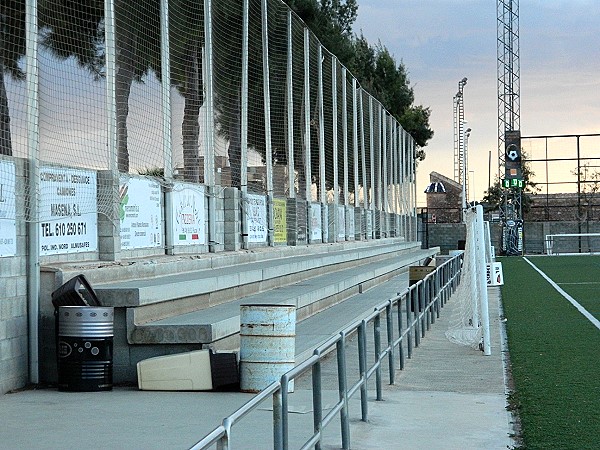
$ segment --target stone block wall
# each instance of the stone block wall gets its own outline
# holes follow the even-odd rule
[[[27,286],[27,223],[21,219],[17,219],[16,228],[17,240],[16,244],[17,250],[16,257],[0,257],[0,395],[15,389],[23,387],[28,381],[28,359]],[[15,162],[16,170],[16,212],[25,211],[25,199],[24,195],[26,191],[25,180],[26,165],[24,160],[9,158]]]

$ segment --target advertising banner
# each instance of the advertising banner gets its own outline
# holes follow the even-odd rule
[[[345,211],[345,206],[337,205],[336,207],[337,213],[336,222],[338,232],[337,233],[337,237],[338,241],[345,239],[346,233],[345,226],[346,228]]]
[[[248,242],[255,243],[262,243],[267,241],[267,219],[266,196],[247,194],[245,201],[245,213],[247,214],[248,232]]]
[[[8,161],[0,161],[0,257],[12,256],[16,256],[16,178],[15,163]]]
[[[278,244],[283,244],[287,243],[287,228],[286,215],[287,211],[286,204],[286,200],[280,199],[273,199],[274,235],[274,242]]]
[[[174,245],[191,245],[206,244],[206,237],[205,226],[206,222],[205,211],[205,190],[204,186],[192,185],[181,183],[175,183],[173,187],[172,198],[172,213],[174,222],[173,227],[173,241]]]
[[[495,263],[490,263],[486,264],[486,284],[489,286],[500,286],[504,284],[502,267],[502,263],[498,262],[493,262]]]
[[[39,218],[40,222],[40,255],[48,255],[97,251],[98,247],[97,234],[97,179],[95,171],[58,167],[40,167],[40,178],[39,182],[40,198]]]
[[[159,247],[163,245],[162,232],[161,199],[161,188],[159,183],[151,179],[122,176],[120,180],[120,203],[119,216],[121,223],[120,235],[121,239],[121,250],[130,249]]]
[[[315,241],[322,240],[322,236],[321,205],[317,203],[310,204],[310,237],[311,241]]]

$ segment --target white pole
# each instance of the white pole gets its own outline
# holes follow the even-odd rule
[[[164,175],[165,180],[173,180],[172,155],[171,122],[171,88],[170,69],[169,25],[169,12],[168,8],[169,4],[168,0],[161,0],[161,11],[160,15],[161,33],[161,88],[163,145]],[[170,185],[165,192],[165,246],[167,254],[173,254],[174,247],[173,232],[172,190]]]
[[[477,216],[476,225],[477,229],[475,235],[479,242],[477,246],[477,255],[476,260],[478,263],[479,276],[478,277],[481,293],[481,318],[483,333],[483,337],[484,355],[488,356],[491,355],[490,329],[489,316],[488,300],[486,276],[486,257],[484,245],[485,238],[484,240],[485,233],[483,215],[483,207],[480,205],[476,205],[476,212]]]
[[[271,114],[270,109],[270,77],[269,60],[268,37],[268,7],[267,0],[262,0],[261,6],[262,28],[262,40],[263,82],[264,112],[265,118],[265,153],[266,167],[267,189],[267,220],[268,246],[274,246],[274,231],[273,208],[273,175],[272,152]]]
[[[242,248],[249,249],[248,213],[247,202],[247,160],[248,138],[248,94],[249,36],[249,0],[243,0],[242,49],[242,61],[241,92],[241,113],[240,158],[240,194],[242,207],[241,220]]]
[[[205,69],[204,75],[205,91],[205,147],[204,170],[205,182],[208,192],[208,223],[209,245],[209,252],[213,253],[217,251],[216,224],[216,197],[214,163],[214,137],[215,129],[214,125],[213,66],[212,27],[212,0],[204,0],[205,45],[205,57],[203,66]]]
[[[34,384],[39,383],[39,353],[38,340],[40,283],[39,240],[39,133],[39,77],[37,60],[38,54],[38,18],[37,1],[28,0],[26,4],[26,81],[28,90],[27,113],[27,136],[29,167],[28,184],[30,199],[30,210],[28,218],[28,243],[29,247],[27,261],[28,332],[29,339],[28,343],[29,381]]]

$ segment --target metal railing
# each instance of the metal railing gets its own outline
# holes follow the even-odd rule
[[[283,375],[280,380],[272,383],[231,415],[193,446],[191,450],[202,450],[216,444],[218,450],[229,450],[233,425],[260,405],[272,395],[273,417],[273,448],[279,450],[289,449],[288,434],[288,385],[310,369],[312,373],[313,427],[313,435],[302,445],[301,449],[320,448],[324,430],[339,413],[343,449],[350,449],[350,432],[349,399],[360,391],[361,420],[366,422],[368,418],[368,380],[375,374],[376,400],[383,400],[382,387],[382,366],[387,358],[389,370],[389,384],[395,384],[396,352],[398,356],[400,370],[404,369],[406,357],[411,358],[414,350],[439,316],[441,310],[458,285],[460,278],[462,256],[456,256],[443,263],[434,271],[396,296],[379,305],[367,316],[350,324],[315,349],[310,357]],[[323,416],[321,363],[331,351],[336,351],[337,366],[338,402]],[[347,373],[347,338],[356,333],[358,340],[357,348],[360,377],[353,385],[348,386]],[[373,328],[374,362],[369,368],[367,362],[367,328],[372,322]],[[382,332],[382,323],[385,323],[385,333]]]

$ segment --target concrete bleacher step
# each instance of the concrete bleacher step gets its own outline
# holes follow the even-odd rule
[[[239,333],[240,325],[239,311],[242,304],[294,304],[297,308],[297,318],[301,320],[370,288],[408,270],[409,266],[434,254],[433,250],[415,250],[405,254],[393,254],[382,260],[358,262],[353,266],[342,270],[321,272],[321,275],[309,277],[294,283],[243,297],[212,307],[144,323],[135,323],[135,309],[128,309],[128,339],[131,344],[210,344]]]
[[[208,308],[272,289],[288,285],[319,275],[324,271],[331,272],[343,270],[354,266],[359,262],[375,262],[406,253],[410,253],[418,249],[417,243],[407,243],[400,239],[390,239],[383,242],[377,241],[370,245],[352,245],[348,247],[341,245],[327,245],[319,246],[311,253],[304,252],[300,255],[288,252],[275,251],[276,256],[287,255],[283,257],[266,258],[266,252],[261,253],[262,258],[257,261],[255,257],[247,258],[247,254],[240,254],[238,264],[230,265],[231,259],[215,258],[210,268],[182,273],[171,273],[151,278],[141,278],[96,285],[94,287],[101,304],[106,306],[123,307],[127,309],[130,323],[141,324]],[[218,266],[217,261],[229,263],[224,266]]]

